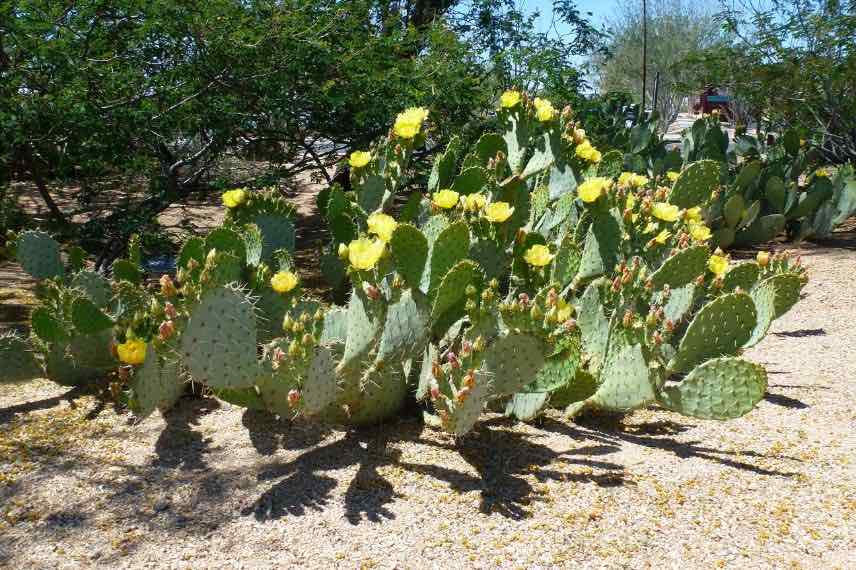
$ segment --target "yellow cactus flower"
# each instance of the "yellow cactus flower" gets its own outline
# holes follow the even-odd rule
[[[703,223],[695,223],[690,225],[689,230],[690,230],[690,234],[694,240],[701,242],[709,240],[712,236],[710,229]]]
[[[663,202],[658,202],[653,204],[652,211],[653,216],[662,221],[671,222],[678,220],[680,213],[680,208],[675,205]]]
[[[539,244],[537,244],[529,248],[524,255],[524,259],[528,264],[536,267],[540,267],[548,265],[554,257],[554,255],[550,253],[548,246]]]
[[[701,222],[702,218],[701,207],[694,207],[686,210],[686,217],[688,221],[692,223],[695,222]]]
[[[471,194],[471,195],[460,197],[465,210],[472,212],[477,212],[484,208],[487,202],[486,197],[480,193]]]
[[[368,270],[374,268],[384,253],[385,247],[385,242],[379,239],[360,238],[349,243],[348,248],[348,258],[351,266],[359,270]]]
[[[248,196],[247,190],[242,189],[235,189],[223,193],[222,197],[222,201],[225,207],[232,209],[236,208],[245,203]]]
[[[709,259],[707,264],[708,268],[715,276],[720,277],[724,275],[728,271],[729,262],[727,257],[714,254]]]
[[[609,178],[601,177],[594,177],[586,180],[578,187],[577,192],[581,200],[586,203],[591,203],[595,201],[603,194],[607,192],[611,185],[611,181]]]
[[[630,210],[634,209],[637,201],[635,195],[631,193],[630,192],[627,196],[626,201],[625,208]]]
[[[355,151],[350,154],[349,163],[352,168],[362,168],[368,165],[371,160],[371,153],[364,151]]]
[[[143,364],[146,358],[147,342],[137,339],[129,339],[124,343],[117,345],[117,351],[120,361],[126,364],[135,365]]]
[[[536,117],[539,122],[549,122],[555,117],[556,113],[555,109],[549,100],[539,98],[535,98],[533,102],[536,110]]]
[[[422,124],[428,118],[428,113],[427,109],[420,107],[413,107],[407,109],[398,115],[394,124],[394,133],[399,137],[403,139],[413,139],[421,130]]]
[[[590,140],[585,140],[576,146],[575,151],[575,155],[581,159],[593,163],[599,163],[602,157],[600,152],[592,146]]]
[[[435,193],[432,197],[432,203],[436,206],[443,209],[450,209],[456,206],[459,201],[459,194],[456,192],[449,189],[445,189]]]
[[[486,206],[483,215],[489,222],[500,223],[504,222],[510,218],[514,212],[514,208],[510,206],[510,204],[506,202],[495,202]]]
[[[574,310],[574,306],[568,303],[565,299],[560,297],[557,302],[557,309],[558,307],[557,315],[558,321],[562,322],[566,321],[573,316]]]
[[[820,177],[827,178],[831,176],[831,171],[828,167],[824,167],[817,169],[814,173],[815,177]]]
[[[521,102],[522,98],[521,93],[515,90],[507,90],[501,95],[500,100],[500,104],[501,108],[508,109],[514,108]]]
[[[671,182],[674,183],[678,178],[680,174],[679,172],[673,171],[668,171],[666,174],[667,179]]]
[[[766,251],[760,251],[756,256],[756,260],[759,266],[763,268],[769,264],[770,258],[770,253]]]
[[[635,173],[627,172],[622,172],[618,179],[618,186],[622,188],[629,188],[638,189],[648,184],[649,180],[647,177]]]
[[[384,242],[387,242],[391,239],[392,235],[398,224],[391,216],[380,212],[375,212],[367,218],[368,232],[375,235]]]
[[[279,271],[271,278],[270,282],[272,289],[278,293],[285,293],[289,292],[295,288],[299,281],[297,275],[290,271]]]
[[[655,242],[661,245],[666,243],[667,240],[671,237],[672,233],[666,229],[662,229],[658,234],[658,235],[653,238]]]

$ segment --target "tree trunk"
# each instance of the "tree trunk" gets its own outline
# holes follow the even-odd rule
[[[37,160],[30,149],[28,150],[26,158],[27,167],[37,188],[38,191],[50,212],[52,217],[58,222],[64,225],[68,222],[64,215],[55,202],[50,194],[45,180],[37,163]]]

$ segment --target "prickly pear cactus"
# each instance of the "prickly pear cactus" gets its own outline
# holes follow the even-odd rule
[[[59,244],[46,233],[38,231],[25,231],[19,235],[17,243],[17,259],[25,271],[37,279],[48,279],[63,276],[65,272],[60,253]]]

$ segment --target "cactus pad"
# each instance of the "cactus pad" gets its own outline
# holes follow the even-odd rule
[[[212,230],[205,239],[205,246],[206,252],[216,249],[218,253],[229,253],[237,257],[242,263],[246,262],[247,257],[246,244],[242,236],[232,229],[223,227]]]
[[[324,346],[315,347],[307,372],[306,377],[301,387],[301,410],[308,415],[318,414],[337,399],[339,393],[336,374],[336,355],[331,348]]]
[[[774,318],[779,318],[788,312],[796,303],[800,297],[800,292],[802,288],[802,283],[801,278],[794,274],[785,273],[773,276],[766,279],[761,284],[770,284],[775,290],[775,313]]]
[[[111,286],[108,280],[98,273],[91,271],[80,271],[74,275],[71,282],[71,286],[80,290],[99,308],[105,307],[110,301],[112,294]]]
[[[756,262],[747,262],[731,267],[723,278],[723,291],[732,291],[738,287],[745,291],[749,291],[757,283],[760,273],[760,268]]]
[[[689,371],[698,363],[709,358],[735,354],[750,338],[757,321],[757,312],[751,298],[747,293],[732,293],[720,297],[704,306],[696,315],[688,327],[675,356],[669,364],[671,370],[681,372]]]
[[[678,384],[665,387],[660,398],[660,403],[665,407],[685,415],[703,419],[713,419],[722,420],[736,418],[746,414],[763,398],[767,384],[767,375],[762,366],[737,358],[719,358],[708,361],[697,367]]]
[[[708,160],[703,160],[691,164],[681,172],[672,189],[669,196],[669,202],[682,208],[688,208],[702,206],[708,202],[719,181],[720,167],[716,161]]]
[[[539,339],[529,334],[512,332],[494,341],[486,350],[481,373],[490,377],[495,394],[512,394],[518,392],[535,379],[544,363],[544,345]]]
[[[61,321],[46,307],[38,307],[31,313],[31,328],[34,334],[40,339],[47,342],[57,342],[66,338],[68,333],[66,329],[66,325]]]
[[[546,405],[550,395],[543,392],[535,392],[533,393],[522,393],[514,394],[508,402],[506,406],[505,415],[516,419],[520,421],[531,421],[537,417]]]
[[[72,308],[72,322],[76,330],[84,334],[93,334],[113,326],[113,321],[105,314],[91,301],[85,297],[78,297],[73,301]]]
[[[328,311],[324,316],[323,330],[320,337],[319,344],[326,344],[334,342],[344,344],[347,337],[347,331],[348,315],[347,310],[337,307]]]
[[[640,407],[655,399],[656,394],[642,350],[641,344],[626,344],[622,342],[619,346],[611,347],[601,374],[601,383],[597,391],[590,399],[591,404],[603,409],[617,411],[622,411]]]
[[[599,276],[612,269],[617,261],[620,248],[622,233],[620,225],[612,213],[602,212],[593,216],[592,222],[585,240],[585,245],[579,267],[578,278],[585,279]]]
[[[588,286],[576,305],[576,312],[578,316],[578,325],[581,331],[581,342],[583,355],[589,357],[591,369],[596,370],[600,367],[603,356],[606,352],[610,331],[610,324],[603,311],[599,282],[593,282]]]
[[[565,385],[554,391],[550,395],[550,405],[557,408],[565,408],[579,402],[583,402],[595,394],[599,386],[594,376],[583,370],[577,369],[571,378],[570,377]]]
[[[563,238],[556,253],[553,263],[552,276],[552,280],[558,283],[561,289],[571,282],[578,272],[582,258],[582,254],[575,240],[572,232],[567,232]]]
[[[491,393],[491,385],[487,377],[477,373],[477,381],[463,402],[445,400],[447,418],[443,425],[444,429],[457,436],[461,436],[469,432],[478,420]]]
[[[136,415],[142,419],[147,417],[156,409],[165,412],[173,406],[183,394],[185,386],[180,376],[180,368],[177,362],[165,361],[161,362],[153,347],[149,344],[144,364],[135,371],[134,376],[130,384],[131,390],[130,406]]]
[[[254,383],[258,370],[256,355],[257,345],[256,320],[254,308],[242,292],[232,288],[222,287],[207,292],[191,315],[180,342],[180,352],[193,379],[205,383],[215,389],[248,387]]]
[[[771,214],[756,218],[750,225],[737,233],[735,237],[735,244],[740,245],[744,245],[769,242],[784,230],[786,221],[784,216],[780,214]]]
[[[399,224],[394,231],[389,243],[392,255],[396,263],[396,268],[409,287],[419,288],[424,272],[429,252],[428,239],[415,226],[408,224]]]
[[[0,384],[24,382],[42,376],[42,371],[28,342],[16,334],[10,333],[0,335]]]
[[[466,257],[469,251],[470,243],[469,230],[465,222],[460,222],[449,225],[441,232],[430,248],[429,271],[423,275],[421,290],[431,293],[440,285],[442,279],[453,266]]]
[[[701,245],[687,248],[669,258],[650,276],[655,290],[661,289],[668,284],[672,289],[682,287],[706,271],[708,257],[710,253],[707,246]]]
[[[283,215],[265,214],[259,214],[253,221],[260,230],[262,238],[262,244],[261,261],[268,261],[272,259],[275,251],[282,249],[292,252],[295,250],[296,236],[294,224],[291,219]]]
[[[450,326],[465,314],[465,306],[467,299],[466,290],[469,285],[473,285],[480,289],[484,276],[477,264],[469,260],[463,260],[458,263],[445,274],[436,291],[431,311],[432,334],[436,337],[442,337]]]
[[[47,279],[64,276],[64,268],[60,252],[59,244],[46,233],[38,231],[25,231],[20,234],[17,243],[17,258],[25,272],[37,279]]]
[[[668,299],[663,307],[664,311],[664,319],[670,320],[675,323],[679,323],[694,305],[696,287],[694,283],[689,283],[677,289],[672,289]]]
[[[750,295],[755,306],[757,315],[756,324],[748,341],[744,344],[744,348],[754,346],[764,338],[775,316],[775,309],[776,289],[772,283],[764,283],[751,291]]]
[[[385,316],[381,314],[379,301],[370,301],[360,289],[355,289],[352,293],[348,306],[347,321],[347,338],[345,344],[344,356],[340,365],[340,369],[348,368],[364,359],[367,354],[381,334]]]
[[[407,360],[421,352],[428,337],[428,312],[427,302],[421,292],[417,289],[404,291],[396,302],[391,304],[388,308],[385,322],[376,358],[378,362],[387,362],[393,360]]]
[[[466,195],[476,193],[482,190],[486,185],[488,178],[487,172],[482,168],[477,166],[464,169],[454,180],[450,189],[461,195]]]

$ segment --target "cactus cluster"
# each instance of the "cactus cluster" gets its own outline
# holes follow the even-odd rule
[[[415,180],[410,162],[426,136],[428,111],[412,108],[401,114],[388,135],[373,148],[351,154],[351,190],[334,186],[319,193],[318,204],[332,237],[321,257],[321,269],[341,298],[333,304],[305,295],[292,256],[294,245],[293,208],[272,192],[237,189],[222,195],[227,214],[224,224],[204,237],[189,238],[178,255],[176,277],[165,276],[152,288],[143,285],[136,245],[114,267],[112,283],[81,268],[65,269],[57,245],[46,236],[22,234],[17,244],[21,263],[42,280],[44,306],[33,314],[32,352],[18,349],[29,341],[16,336],[0,337],[0,354],[7,381],[19,381],[58,358],[73,360],[84,377],[116,370],[132,408],[140,417],[174,404],[188,379],[233,404],[270,411],[285,419],[301,416],[323,422],[365,425],[396,416],[411,397],[423,403],[427,421],[459,436],[471,430],[487,407],[527,421],[549,407],[561,407],[572,417],[588,409],[629,410],[654,403],[694,417],[724,419],[748,413],[765,392],[764,369],[740,358],[741,350],[761,340],[772,322],[797,302],[806,274],[785,255],[759,255],[759,261],[734,265],[721,250],[713,250],[710,212],[721,196],[721,167],[711,159],[693,161],[672,176],[661,159],[648,174],[623,171],[627,161],[595,150],[569,108],[557,110],[547,101],[512,90],[502,95],[497,116],[503,132],[485,134],[469,149],[457,138],[436,158],[424,191],[397,199]],[[50,251],[49,262],[36,262],[29,256],[41,247]]]

